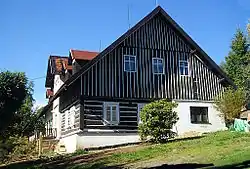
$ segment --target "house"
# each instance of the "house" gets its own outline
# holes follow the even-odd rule
[[[179,116],[179,120],[174,128],[178,135],[191,131],[202,132],[209,132],[225,129],[225,122],[218,116],[219,112],[213,107],[213,98],[222,92],[226,87],[234,84],[219,67],[191,38],[159,5],[150,13],[105,49],[99,53],[93,52],[70,50],[68,58],[64,57],[50,56],[48,63],[48,69],[46,81],[47,95],[49,102],[43,111],[46,115],[46,118],[49,123],[48,128],[56,128],[56,138],[60,140],[60,143],[65,145],[67,152],[72,152],[79,148],[94,147],[135,142],[139,141],[137,130],[138,124],[140,120],[139,112],[144,105],[154,100],[165,98],[178,103],[176,110]]]

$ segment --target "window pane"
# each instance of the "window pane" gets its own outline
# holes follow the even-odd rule
[[[186,75],[190,74],[188,72],[188,68],[185,68],[185,75]]]
[[[159,64],[158,67],[158,69],[159,73],[163,73],[163,64]]]
[[[125,62],[125,71],[130,71],[130,69],[129,62]]]
[[[162,59],[158,59],[158,63],[161,64],[163,63],[163,60]]]
[[[135,62],[133,63],[134,62],[130,63],[130,71],[135,71],[136,70],[135,66]]]
[[[110,110],[107,110],[106,119],[107,121],[111,121],[111,114]]]
[[[184,62],[185,67],[188,67],[188,62]]]
[[[153,59],[153,64],[157,64],[157,59]]]
[[[116,107],[114,107],[116,106],[112,107],[112,121],[117,121],[116,111]]]
[[[184,69],[183,67],[180,67],[180,74],[183,75]]]
[[[131,56],[130,59],[131,62],[135,62],[135,57]]]
[[[158,69],[156,64],[154,65],[153,66],[154,71],[153,69],[154,73],[158,73]]]
[[[129,58],[129,56],[124,56],[125,60],[125,61],[129,61],[130,56]]]

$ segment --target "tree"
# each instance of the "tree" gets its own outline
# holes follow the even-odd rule
[[[225,119],[226,125],[228,126],[232,123],[235,118],[239,118],[241,113],[241,110],[246,103],[246,95],[244,90],[240,88],[239,88],[236,90],[232,88],[227,88],[225,92],[224,92],[219,96],[215,99],[215,107],[220,113],[221,111],[221,117]]]
[[[154,142],[164,142],[168,140],[173,134],[172,129],[174,124],[178,121],[178,117],[176,112],[173,109],[177,107],[177,104],[172,102],[168,102],[167,100],[163,99],[164,100],[155,101],[144,106],[145,107],[141,110],[140,115],[142,122],[139,126],[139,133],[142,140],[143,140],[147,139],[148,135]]]
[[[247,72],[247,70],[249,66],[249,56],[250,58],[249,51],[249,44],[247,38],[247,36],[239,29],[237,29],[235,36],[232,41],[231,45],[231,49],[228,55],[225,59],[225,62],[221,65],[224,65],[222,67],[224,70],[228,75],[234,82],[238,87],[242,88],[246,88],[247,82],[250,76],[249,72]]]
[[[14,118],[15,112],[19,110],[29,92],[29,87],[28,80],[24,73],[14,72],[14,73],[7,71],[5,72],[0,72],[0,134],[2,135],[6,129],[10,124]]]

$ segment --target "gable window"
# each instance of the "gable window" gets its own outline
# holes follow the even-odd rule
[[[189,71],[188,58],[187,56],[182,56],[179,61],[179,67],[180,75],[184,75],[185,76],[189,75]]]
[[[190,107],[191,119],[191,123],[195,123],[198,124],[196,123],[200,124],[209,123],[208,118],[208,107]]]
[[[153,67],[153,73],[156,74],[164,74],[164,68],[163,59],[161,58],[153,58],[153,65],[152,63]]]
[[[138,124],[142,123],[140,116],[140,113],[142,109],[146,104],[144,103],[138,103],[138,110],[137,111],[138,115],[137,116]]]
[[[136,56],[130,55],[124,55],[124,71],[129,72],[136,72]]]
[[[117,125],[119,122],[119,103],[111,102],[105,102],[104,105],[104,109],[103,113],[104,113],[103,115],[106,125]]]

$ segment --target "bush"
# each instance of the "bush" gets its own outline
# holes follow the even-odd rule
[[[226,91],[221,94],[215,98],[215,108],[221,113],[220,116],[225,119],[226,124],[228,128],[231,124],[232,124],[234,119],[237,118],[239,118],[241,113],[242,108],[245,106],[246,102],[246,94],[244,90],[240,88],[239,88],[236,90],[235,90],[231,88],[227,88]]]
[[[4,141],[0,141],[0,160],[4,162],[19,161],[24,159],[28,159],[32,158],[37,155],[36,148],[36,143],[34,142],[29,142],[27,137],[19,137],[15,136],[17,137],[10,137],[6,140]]]
[[[153,142],[166,142],[169,138],[174,136],[175,134],[172,130],[174,124],[178,121],[178,117],[176,112],[172,110],[177,107],[177,103],[169,102],[165,99],[157,101],[155,101],[144,106],[140,113],[141,120],[142,122],[139,126],[139,134],[142,140],[146,140],[149,136]]]

